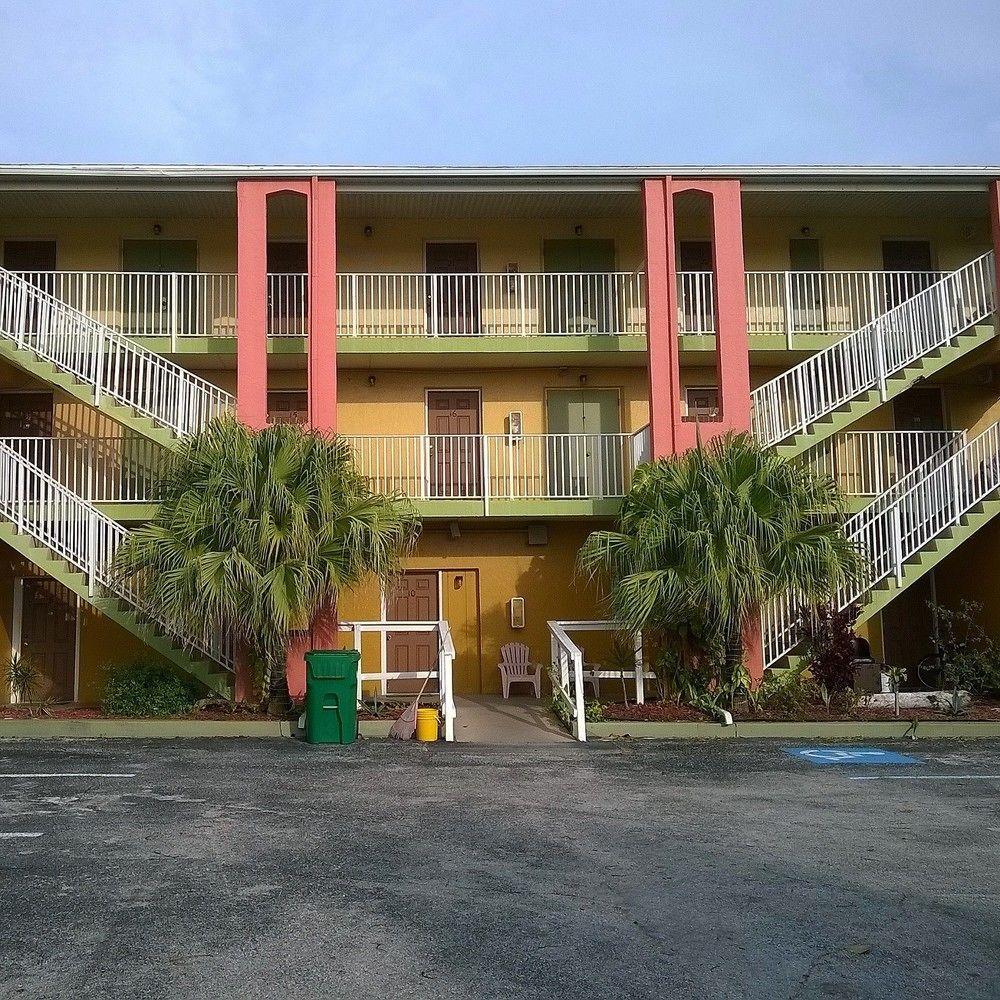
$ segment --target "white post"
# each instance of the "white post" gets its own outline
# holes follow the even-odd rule
[[[430,328],[430,335],[434,337],[438,336],[438,280],[434,274],[428,274],[427,279],[430,283],[430,299],[431,303]]]
[[[643,648],[642,637],[641,633],[636,633],[634,637],[634,654],[635,670],[636,700],[638,704],[644,704],[644,681]]]
[[[177,294],[178,286],[178,277],[177,273],[171,271],[169,283],[169,297],[168,304],[170,319],[170,334],[171,352],[175,354],[177,350],[178,322],[178,298]]]
[[[95,329],[91,332],[96,335],[97,344],[95,354],[95,387],[94,391],[95,399],[95,405],[99,406],[102,398],[103,376],[105,360],[104,337],[99,330]]]
[[[355,623],[352,628],[352,648],[361,653],[361,628]],[[357,677],[357,684],[356,699],[358,704],[361,704],[363,699],[363,687],[361,663],[359,658]]]
[[[793,298],[792,287],[792,274],[790,270],[786,270],[784,275],[785,312],[786,346],[791,351],[793,344],[793,313],[792,302]]]
[[[795,368],[796,378],[795,382],[798,399],[799,433],[804,433],[808,430],[809,421],[806,406],[806,393],[803,369],[800,365]]]
[[[577,647],[573,652],[574,684],[575,689],[574,696],[576,711],[576,739],[582,742],[587,741],[585,713],[583,668],[582,651]]]
[[[490,468],[488,446],[488,436],[484,434],[480,436],[481,444],[481,471],[484,515],[488,516],[490,512]]]
[[[900,505],[898,501],[890,509],[890,528],[892,536],[890,540],[892,547],[893,561],[897,583],[901,584],[903,580],[903,568],[901,526],[901,516]]]
[[[886,363],[883,330],[883,325],[880,320],[874,324],[875,360],[880,398],[883,403],[887,400],[886,375]]]
[[[96,561],[97,523],[95,514],[91,511],[88,515],[88,538],[87,571],[88,593],[90,597],[94,596],[96,588],[95,583]]]

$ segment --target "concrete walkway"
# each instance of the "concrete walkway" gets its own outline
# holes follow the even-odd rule
[[[548,744],[571,741],[572,737],[557,724],[548,708],[547,702],[528,697],[512,697],[508,699],[488,696],[461,696],[455,698],[457,713],[455,736],[457,742],[496,745],[515,745]]]

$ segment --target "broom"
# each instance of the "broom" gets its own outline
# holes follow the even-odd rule
[[[389,738],[406,741],[412,738],[416,729],[416,717],[420,699],[431,677],[427,675],[413,702],[405,708],[399,718],[395,720],[389,732]]]

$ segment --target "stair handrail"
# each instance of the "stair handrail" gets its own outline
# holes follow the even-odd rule
[[[45,360],[92,388],[97,406],[104,395],[180,435],[197,432],[213,418],[234,407],[235,400],[229,393],[164,357],[145,348],[6,269],[0,268],[0,335]]]
[[[904,564],[930,541],[955,524],[984,497],[1000,488],[1000,424],[999,420],[956,449],[955,442],[949,442],[863,509],[844,522],[843,531],[868,557],[868,568],[863,578],[852,581],[841,588],[831,601],[840,610],[860,600],[881,582],[892,577],[902,581]],[[789,591],[763,609],[762,620],[765,666],[773,665],[794,648],[797,641],[797,625],[803,601],[799,595]]]
[[[989,317],[995,310],[995,274],[991,250],[891,308],[860,329],[799,363],[752,392],[751,428],[764,445],[774,445],[796,433],[804,432],[811,423],[875,387],[885,396],[886,380],[931,351],[944,346],[965,330]]]
[[[8,445],[0,442],[0,513],[15,525],[17,530],[34,538],[85,576],[91,598],[102,588],[129,604],[144,617],[154,622],[171,639],[230,670],[234,669],[232,658],[225,650],[183,634],[163,618],[151,612],[137,591],[111,570],[115,553],[130,535],[128,529],[102,512],[19,454]]]

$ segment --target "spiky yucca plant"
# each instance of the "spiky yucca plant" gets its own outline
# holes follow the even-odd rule
[[[180,444],[155,489],[157,515],[137,530],[116,555],[115,571],[136,585],[149,611],[206,646],[227,635],[246,650],[263,675],[262,697],[272,692],[272,678],[282,678],[290,632],[308,629],[319,611],[336,606],[337,595],[372,575],[386,581],[398,571],[402,557],[414,546],[420,522],[411,504],[402,495],[378,495],[355,469],[347,442],[284,423],[254,432],[232,417],[223,417]]]
[[[832,481],[763,447],[749,434],[728,434],[680,455],[639,467],[623,505],[616,530],[593,531],[580,551],[579,564],[588,574],[606,581],[612,614],[632,631],[652,631],[673,639],[708,633],[722,640],[725,651],[725,682],[731,686],[744,661],[744,637],[764,604],[791,589],[806,602],[826,600],[842,583],[863,571],[864,559],[840,529],[842,501]]]

